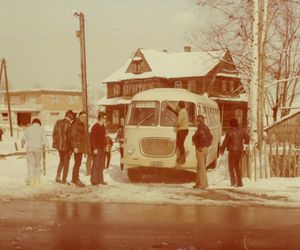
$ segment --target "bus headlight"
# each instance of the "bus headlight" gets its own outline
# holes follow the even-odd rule
[[[135,151],[135,146],[131,144],[127,146],[126,150],[128,154],[133,154]]]

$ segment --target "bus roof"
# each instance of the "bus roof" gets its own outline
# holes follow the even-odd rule
[[[132,101],[143,100],[159,100],[180,101],[189,101],[197,103],[206,103],[213,106],[218,106],[216,102],[209,98],[205,95],[199,95],[191,92],[185,89],[175,88],[157,88],[153,89],[147,90],[137,93],[132,99]]]

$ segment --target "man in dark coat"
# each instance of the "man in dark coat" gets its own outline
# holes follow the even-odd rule
[[[242,176],[240,162],[242,155],[243,149],[243,145],[249,143],[249,138],[247,134],[244,129],[240,128],[236,119],[232,119],[231,118],[230,123],[231,128],[226,132],[225,138],[220,149],[220,152],[222,155],[227,147],[228,153],[228,165],[231,184],[231,186],[236,186],[240,187],[243,186],[242,180]]]
[[[83,187],[86,185],[80,181],[79,174],[80,167],[82,163],[82,159],[83,155],[88,153],[88,135],[86,129],[86,115],[85,111],[81,111],[79,114],[77,119],[72,123],[70,131],[71,131],[71,146],[74,153],[74,164],[72,176],[72,183],[79,187]]]
[[[65,184],[69,184],[68,183],[66,179],[68,174],[69,167],[69,163],[71,154],[70,133],[70,129],[71,123],[74,118],[74,114],[72,110],[68,110],[66,113],[64,118],[59,120],[56,122],[54,127],[52,137],[53,135],[53,148],[57,149],[59,153],[59,158],[60,158],[58,167],[57,168],[56,182]],[[62,170],[63,174],[62,179],[60,177]]]
[[[107,185],[107,184],[104,180],[103,171],[105,167],[105,148],[107,144],[106,137],[106,126],[107,116],[105,112],[99,112],[98,117],[98,121],[93,126],[91,130],[90,141],[93,153],[93,162],[91,172],[91,184],[97,186],[101,184],[102,185]]]
[[[121,161],[124,155],[124,127],[125,126],[121,125],[117,132],[117,134],[115,140],[117,142],[119,142],[119,145],[120,159],[121,157],[120,162],[120,169],[123,170],[124,168],[124,166]]]
[[[205,163],[206,157],[208,153],[208,149],[212,142],[213,137],[209,129],[205,124],[203,115],[198,115],[197,118],[197,129],[195,133],[192,137],[192,140],[194,144],[196,149],[197,165],[197,173],[196,182],[194,186],[195,189],[205,189],[208,187],[208,183]]]

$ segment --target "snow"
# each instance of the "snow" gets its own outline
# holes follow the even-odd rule
[[[231,205],[229,206],[252,205],[276,206],[285,207],[300,207],[300,178],[276,178],[260,179],[256,181],[243,177],[244,187],[238,188],[231,188],[228,176],[227,167],[227,154],[218,159],[218,168],[208,171],[209,188],[206,190],[193,190],[193,182],[183,183],[131,183],[128,179],[126,171],[121,171],[119,167],[119,153],[117,149],[118,143],[114,143],[111,164],[110,168],[105,170],[105,180],[109,184],[106,186],[95,187],[90,185],[89,177],[85,175],[85,157],[80,171],[80,178],[87,186],[83,188],[59,184],[54,182],[58,160],[58,153],[53,149],[47,156],[47,174],[42,177],[41,184],[34,187],[28,187],[25,182],[27,176],[26,157],[23,150],[19,146],[22,133],[16,134],[14,138],[9,137],[9,131],[5,131],[3,140],[0,144],[0,202],[7,202],[14,199],[66,201],[73,202],[118,203],[168,204],[189,205]],[[73,156],[70,163],[69,180],[70,180],[73,164]],[[18,152],[15,148],[16,144],[18,147]],[[49,136],[49,142],[51,142],[51,136]]]

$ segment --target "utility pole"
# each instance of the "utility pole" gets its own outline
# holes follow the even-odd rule
[[[2,73],[4,72],[4,77],[6,93],[6,97],[8,109],[8,114],[10,130],[11,137],[13,137],[13,131],[12,124],[11,113],[10,100],[10,96],[9,92],[7,76],[6,63],[5,59],[3,58],[1,62],[0,75],[0,84],[1,82]]]
[[[86,65],[86,58],[85,39],[85,26],[84,21],[85,23],[84,15],[82,12],[78,13],[77,12],[73,12],[74,17],[79,17],[79,21],[80,27],[79,31],[76,31],[76,35],[80,40],[80,46],[81,66],[81,72],[82,92],[82,107],[86,114],[86,131],[88,134],[88,119],[89,115],[88,110],[88,103],[87,84]]]

